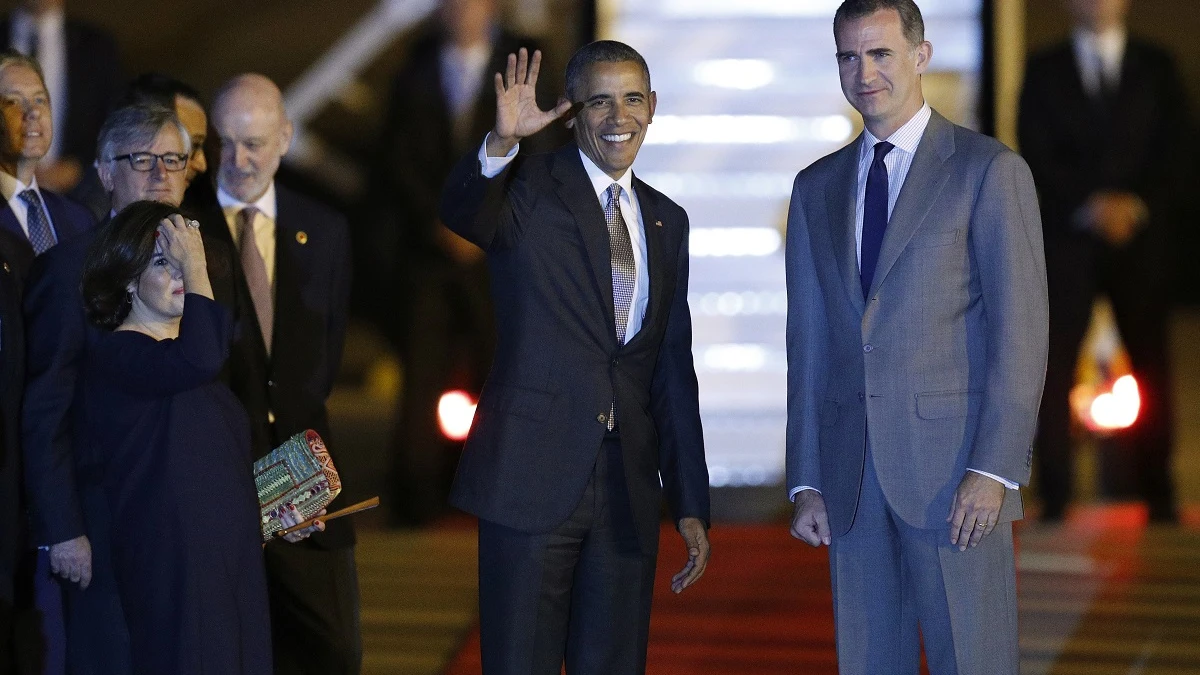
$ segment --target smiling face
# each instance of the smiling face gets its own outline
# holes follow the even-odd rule
[[[589,66],[574,102],[582,106],[567,126],[573,129],[576,141],[580,148],[598,167],[615,180],[620,178],[631,166],[643,142],[656,107],[656,95],[649,88],[646,76],[639,64],[631,61],[593,63]]]
[[[128,288],[132,296],[129,319],[145,326],[170,321],[183,315],[185,290],[182,278],[182,272],[168,261],[163,255],[159,245],[156,241],[155,251],[148,266]]]
[[[242,202],[252,203],[258,200],[269,188],[292,139],[293,129],[284,109],[281,95],[275,85],[261,75],[240,76],[219,98],[214,107],[214,128],[220,139],[220,162],[218,170],[218,182],[221,188]]]
[[[2,116],[3,132],[0,136],[0,166],[15,176],[23,163],[31,169],[49,150],[53,130],[49,96],[41,79],[33,69],[21,63],[11,63],[0,70],[0,116]]]
[[[861,114],[867,127],[877,139],[887,138],[917,113],[924,103],[920,76],[928,69],[933,47],[926,41],[914,46],[905,39],[899,13],[893,9],[884,9],[860,18],[846,20],[836,29],[837,56],[842,90],[849,103]]]

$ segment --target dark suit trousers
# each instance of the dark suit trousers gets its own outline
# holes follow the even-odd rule
[[[640,546],[626,490],[619,437],[610,433],[602,444],[593,473],[579,505],[566,521],[549,533],[527,533],[482,520],[479,525],[479,565],[482,663],[484,675],[558,675],[565,661],[567,675],[628,675],[644,673],[657,548],[647,553]],[[518,489],[539,489],[535,485]]]
[[[961,552],[949,542],[949,527],[926,530],[909,526],[888,507],[868,452],[857,511],[850,532],[832,539],[830,554],[838,662],[841,675],[918,675],[920,664],[919,646],[922,638],[931,675],[1017,675],[1018,663],[1015,565],[1011,523],[1001,523],[974,548]]]
[[[1091,318],[1093,301],[1098,294],[1105,293],[1111,301],[1117,326],[1131,359],[1142,402],[1138,422],[1115,437],[1135,457],[1137,494],[1150,505],[1152,517],[1168,516],[1173,512],[1174,491],[1170,473],[1170,459],[1173,442],[1173,418],[1168,347],[1169,288],[1162,242],[1143,234],[1123,249],[1115,252],[1083,235],[1070,238],[1046,239],[1050,317],[1049,359],[1035,455],[1038,471],[1038,486],[1048,515],[1058,516],[1072,497],[1074,464],[1070,427],[1069,392],[1074,384],[1077,357]]]
[[[113,564],[110,538],[111,520],[107,498],[101,486],[84,484],[80,489],[80,505],[86,515],[85,523],[92,550],[93,579],[85,591],[79,585],[65,581],[61,582],[66,620],[67,668],[68,675],[123,675],[131,672],[130,641],[119,594]]]
[[[322,549],[308,543],[271,542],[264,549],[272,624],[274,672],[283,675],[356,675],[361,671],[362,651],[358,582],[353,547]]]

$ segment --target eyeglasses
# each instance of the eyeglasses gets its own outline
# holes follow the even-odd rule
[[[136,152],[113,157],[110,161],[127,160],[133,170],[141,172],[149,172],[154,170],[159,160],[162,160],[165,169],[169,172],[183,171],[187,167],[189,156],[188,154],[173,153],[155,154],[147,152]]]

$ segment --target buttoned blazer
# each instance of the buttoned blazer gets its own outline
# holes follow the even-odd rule
[[[869,433],[870,453],[888,504],[906,522],[918,528],[944,528],[953,495],[968,467],[1024,484],[1029,476],[1033,436],[1046,365],[1048,320],[1045,267],[1038,207],[1030,172],[1022,159],[995,140],[954,125],[934,111],[885,231],[872,286],[865,301],[860,284],[855,241],[855,213],[860,139],[802,170],[795,180],[789,214],[786,250],[787,290],[788,411],[786,472],[789,487],[810,486],[822,491],[834,534],[846,533],[853,522],[860,491]],[[1001,516],[1009,521],[1021,516],[1019,493],[1007,492]]]
[[[476,152],[463,157],[448,179],[440,210],[446,226],[487,251],[498,334],[497,350],[457,472],[451,503],[484,519],[527,532],[548,532],[565,520],[577,504],[593,471],[614,397],[629,495],[642,546],[651,547],[657,540],[659,506],[664,492],[674,517],[709,517],[709,494],[691,343],[691,323],[687,303],[689,222],[683,208],[635,177],[633,183],[643,218],[648,257],[649,303],[641,330],[623,346],[616,340],[608,232],[603,212],[574,143],[552,153],[518,157],[496,179],[482,177]]]
[[[335,464],[339,463],[339,447],[331,435],[326,405],[341,362],[348,316],[351,270],[348,227],[345,218],[333,209],[277,183],[274,325],[271,355],[267,352],[229,228],[218,208],[212,217],[201,220],[202,235],[228,243],[237,284],[236,332],[230,358],[230,386],[246,408],[251,420],[252,444],[256,458],[265,455],[289,437],[310,428],[323,436]],[[313,535],[307,543],[323,548],[337,548],[352,545],[355,538],[351,518],[328,522],[326,531]],[[347,504],[353,496],[354,484],[346,483]]]

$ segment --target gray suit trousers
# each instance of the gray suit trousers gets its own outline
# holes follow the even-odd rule
[[[849,532],[832,539],[830,553],[839,671],[842,675],[918,675],[920,661],[918,630],[923,638],[931,675],[1017,675],[1018,665],[1015,565],[1011,522],[1002,522],[974,548],[961,552],[949,542],[949,528],[919,529],[907,524],[888,506],[875,471],[873,455],[868,451],[857,512]]]

